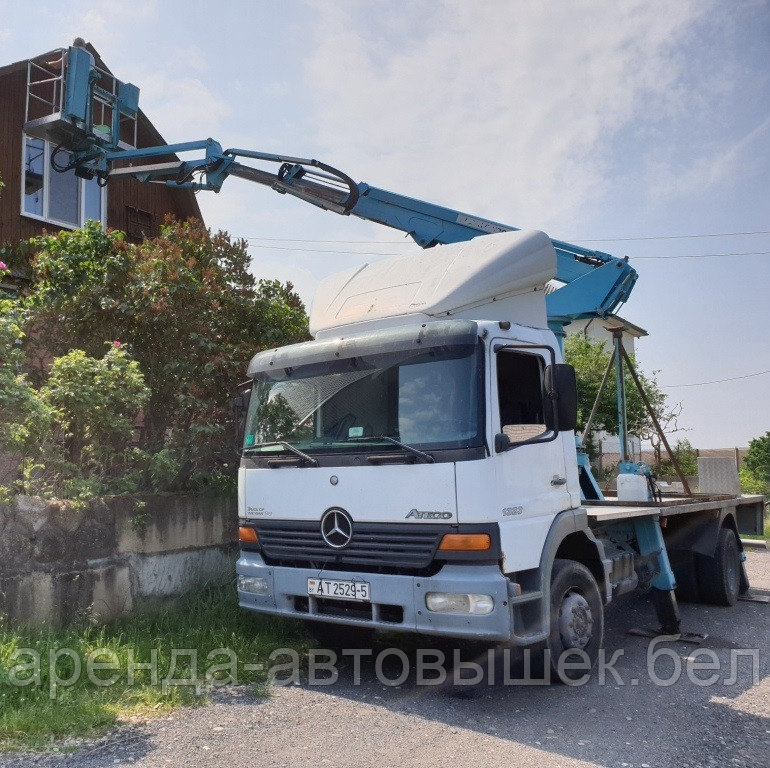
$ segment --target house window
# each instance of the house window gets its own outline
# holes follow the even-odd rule
[[[545,432],[543,380],[544,369],[543,360],[539,355],[508,350],[503,350],[497,353],[497,383],[501,430],[513,442],[519,442],[536,438]]]
[[[56,171],[51,161],[52,146],[50,142],[25,136],[22,175],[22,214],[36,218],[66,228],[78,228],[91,219],[106,224],[106,188],[100,187],[95,178],[90,180],[78,178],[72,169],[62,173]],[[57,165],[66,165],[69,159],[69,152],[59,151],[56,158]]]

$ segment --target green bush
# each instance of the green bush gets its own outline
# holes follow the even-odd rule
[[[165,447],[156,453],[148,455],[148,469],[152,488],[156,493],[172,486],[181,469],[181,464],[170,447]]]
[[[753,474],[746,466],[740,468],[739,472],[741,491],[748,494],[757,494],[770,495],[770,489],[767,484]]]
[[[697,452],[687,439],[681,439],[676,442],[673,452],[684,475],[692,476],[697,474],[698,470],[697,463]],[[659,469],[660,475],[669,476],[676,474],[673,464],[670,459],[666,458],[661,461]]]
[[[100,358],[90,357],[81,350],[74,350],[52,361],[49,376],[42,386],[35,388],[23,374],[11,375],[10,366],[22,366],[23,354],[12,339],[21,332],[13,314],[7,309],[0,316],[0,351],[9,355],[11,365],[0,366],[0,399],[5,416],[0,426],[0,446],[23,455],[21,478],[12,490],[47,496],[82,499],[117,490],[136,490],[126,487],[126,477],[138,466],[140,458],[131,446],[135,418],[146,401],[148,394],[139,366],[117,342]]]
[[[105,340],[119,339],[126,344],[143,375],[148,394],[142,406],[142,430],[136,437],[149,487],[156,490],[221,487],[218,475],[234,477],[237,460],[232,413],[228,407],[232,391],[244,377],[250,356],[261,349],[308,339],[306,310],[290,284],[254,279],[245,241],[232,241],[226,233],[211,234],[201,223],[168,221],[159,237],[136,245],[127,243],[121,232],[105,232],[94,222],[75,232],[64,232],[35,241],[40,253],[33,262],[34,287],[26,303],[30,310],[30,326],[47,329],[44,335],[30,333],[30,345],[60,356],[76,348],[94,359],[102,354]],[[38,369],[31,372],[32,379],[43,382],[48,372]]]
[[[68,458],[75,463],[83,463],[89,454],[102,454],[113,450],[117,446],[130,444],[133,434],[135,417],[146,402],[149,394],[137,362],[130,358],[119,342],[115,341],[105,355],[98,359],[89,356],[77,348],[54,360],[47,380],[40,390],[40,396],[53,410],[58,427],[63,430]]]
[[[755,439],[750,442],[748,451],[743,461],[743,465],[740,470],[741,487],[744,493],[762,494],[770,497],[770,431],[763,436]]]
[[[22,328],[26,320],[26,314],[18,303],[8,300],[0,300],[0,445],[8,451],[21,454],[28,454],[42,435],[47,435],[51,427],[53,416],[52,410],[41,398],[23,371],[24,359],[22,344],[25,335]]]

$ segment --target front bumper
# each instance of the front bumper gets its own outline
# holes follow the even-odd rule
[[[363,626],[392,631],[403,631],[493,641],[506,641],[511,638],[512,623],[507,580],[497,565],[446,565],[434,576],[426,577],[402,575],[348,572],[266,565],[259,553],[243,551],[235,567],[239,575],[264,578],[268,584],[267,595],[238,591],[239,606],[254,611],[293,618],[320,620],[344,625]],[[367,617],[355,618],[331,615],[322,611],[324,607],[317,598],[307,596],[307,578],[321,578],[364,581],[370,583],[371,611],[365,603]],[[425,602],[426,592],[448,592],[492,595],[494,602],[493,611],[487,615],[444,614],[428,611]],[[400,620],[394,622],[393,615],[399,616]]]

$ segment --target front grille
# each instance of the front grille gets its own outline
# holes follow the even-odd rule
[[[319,521],[259,521],[254,523],[264,558],[270,564],[328,568],[342,570],[353,567],[362,570],[420,570],[431,566],[442,535],[454,529],[444,525],[406,525],[354,523],[352,539],[345,548],[337,550],[326,544],[321,535]]]

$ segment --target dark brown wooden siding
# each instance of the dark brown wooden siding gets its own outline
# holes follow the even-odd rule
[[[0,243],[14,243],[40,234],[45,230],[51,232],[60,230],[57,226],[24,216],[21,212],[22,141],[26,95],[26,62],[17,67],[5,67],[0,73],[0,175],[6,187],[0,193]],[[123,230],[131,229],[135,239],[143,234],[152,236],[166,214],[172,214],[180,219],[202,218],[193,192],[186,190],[175,190],[161,185],[141,183],[133,179],[120,179],[109,182],[107,197],[107,227]],[[164,142],[146,117],[140,113],[138,136],[139,146],[157,145]],[[144,226],[136,227],[137,222],[152,222],[152,231],[146,232]]]

